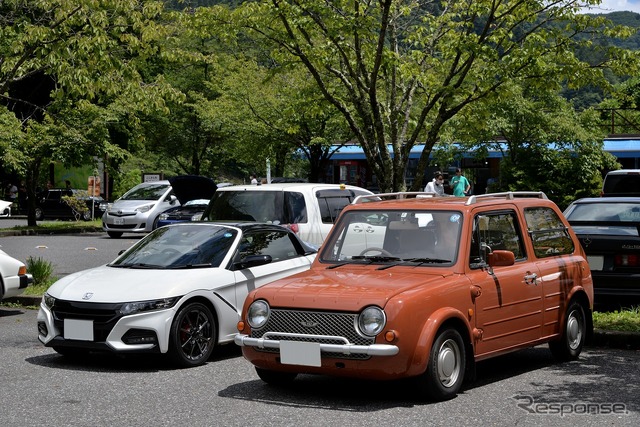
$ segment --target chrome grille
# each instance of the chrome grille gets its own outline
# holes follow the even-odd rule
[[[279,340],[315,342],[335,344],[344,344],[343,340],[333,339],[329,337],[344,337],[350,344],[359,345],[372,345],[376,339],[360,335],[356,330],[357,314],[349,313],[334,313],[307,311],[272,309],[268,322],[264,327],[258,330],[252,330],[251,337],[256,338],[262,338],[265,333],[269,332],[268,339]],[[368,355],[347,355],[340,353],[322,353],[329,357],[352,359],[369,359]],[[328,337],[322,339],[307,337],[303,335],[320,335]],[[279,336],[278,332],[289,334],[298,334],[301,336]],[[260,350],[274,352],[279,350],[266,348]]]

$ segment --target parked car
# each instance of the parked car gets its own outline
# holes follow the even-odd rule
[[[160,214],[156,223],[156,228],[162,226],[180,222],[201,220],[202,215],[206,208],[217,187],[213,180],[209,178],[201,177],[195,185],[193,176],[180,176],[168,179],[171,185],[174,193],[180,203],[180,206],[173,207]]]
[[[278,226],[263,224],[217,224],[201,222],[189,222],[158,228],[139,241],[110,264],[68,275],[54,283],[45,293],[37,316],[38,338],[43,344],[64,355],[76,356],[98,351],[121,353],[166,353],[178,366],[189,367],[204,364],[216,345],[232,342],[241,307],[248,292],[269,282],[308,269],[316,254],[290,231]]]
[[[145,233],[153,230],[159,215],[174,206],[179,206],[179,203],[168,180],[147,182],[136,185],[113,203],[108,204],[102,218],[103,229],[111,238],[120,238],[124,232],[137,233]]]
[[[103,202],[103,198],[99,196],[90,196],[86,190],[58,188],[52,188],[38,193],[37,198],[37,203],[35,211],[35,219],[39,221],[46,219],[67,219],[91,221],[94,218],[100,218],[104,212],[100,206]],[[69,200],[68,197],[77,199],[81,205],[75,206],[73,199]]]
[[[22,262],[12,257],[0,249],[0,300],[17,296],[23,293],[27,286],[33,282],[33,278],[31,274],[27,273],[26,265]]]
[[[588,263],[579,242],[557,206],[542,193],[510,192],[458,198],[429,197],[426,193],[364,196],[345,207],[310,270],[272,283],[250,292],[245,302],[235,342],[241,346],[244,357],[253,364],[261,379],[270,384],[287,384],[300,373],[379,379],[412,378],[418,394],[440,400],[455,397],[477,361],[548,342],[554,356],[561,360],[577,359],[592,329],[593,285]]]
[[[640,297],[640,197],[608,197],[606,198],[584,198],[575,201],[568,206],[564,214],[578,237],[587,256],[593,277],[596,302],[602,296],[631,296]]]
[[[605,176],[601,195],[605,197],[640,197],[640,169],[622,169],[608,172]]]
[[[266,222],[286,226],[291,229],[303,240],[317,246],[322,244],[342,209],[353,201],[357,196],[374,194],[367,190],[356,186],[336,184],[298,183],[274,183],[276,184],[231,186],[220,188],[216,191],[202,217],[205,221],[249,221]]]
[[[0,200],[0,217],[10,217],[11,215],[11,208],[13,204],[13,202],[6,201],[2,200]]]

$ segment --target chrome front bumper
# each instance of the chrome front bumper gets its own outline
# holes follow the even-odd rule
[[[393,356],[399,353],[399,349],[396,345],[382,344],[360,345],[349,344],[346,338],[320,335],[308,335],[285,333],[272,333],[275,335],[287,337],[291,337],[291,341],[301,341],[312,342],[319,339],[338,339],[344,341],[344,344],[339,344],[319,343],[321,353],[340,353],[344,355],[353,355],[358,354],[372,356]],[[245,334],[237,334],[234,339],[235,343],[240,346],[255,347],[262,349],[280,349],[282,340],[276,340],[268,339],[270,333],[266,333],[263,338],[253,338]]]

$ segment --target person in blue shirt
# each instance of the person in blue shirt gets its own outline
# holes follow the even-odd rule
[[[464,197],[469,191],[471,186],[468,180],[462,175],[462,171],[459,167],[456,170],[456,175],[451,179],[450,184],[453,190],[453,195],[459,197]]]

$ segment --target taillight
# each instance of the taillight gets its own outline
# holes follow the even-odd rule
[[[620,267],[636,267],[640,266],[640,257],[635,254],[620,254],[615,256],[614,261],[615,266]]]
[[[288,227],[291,230],[295,233],[297,234],[299,232],[299,228],[298,224],[289,224]]]

